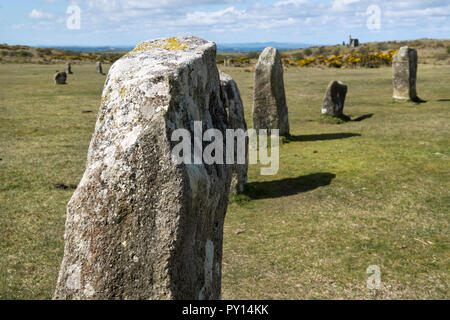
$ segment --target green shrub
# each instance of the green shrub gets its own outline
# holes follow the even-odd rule
[[[298,52],[298,53],[293,54],[294,59],[299,60],[303,59],[304,58],[304,54],[302,52]]]
[[[450,46],[448,46],[447,49],[447,53],[450,54]]]
[[[309,48],[308,48],[304,50],[305,55],[308,56],[312,55],[312,50]]]
[[[33,54],[31,52],[23,50],[19,50],[18,52],[17,50],[17,55],[20,57],[33,57]]]
[[[247,54],[247,58],[250,59],[257,59],[259,58],[259,54],[256,52],[250,52]]]

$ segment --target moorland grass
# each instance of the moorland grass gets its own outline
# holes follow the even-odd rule
[[[449,299],[449,174],[450,66],[419,65],[418,93],[427,103],[397,102],[392,100],[391,69],[342,69],[292,68],[284,71],[291,135],[280,147],[280,169],[276,176],[260,176],[258,165],[249,167],[249,182],[245,194],[231,198],[224,229],[223,299],[349,299],[358,298]],[[77,184],[84,171],[87,149],[93,131],[105,77],[95,72],[95,64],[74,65],[66,86],[54,86],[52,77],[56,69],[62,69],[64,65],[9,64],[0,66],[0,244],[0,299],[51,299],[63,251],[63,239],[66,205],[74,190],[53,188],[56,183]],[[344,112],[353,120],[340,124],[319,122],[322,101],[326,87],[331,80],[343,80],[349,87]],[[241,92],[248,126],[252,126],[251,117],[253,74],[240,68],[221,68],[235,78]],[[368,265],[378,265],[381,270],[381,290],[369,290],[366,286]]]

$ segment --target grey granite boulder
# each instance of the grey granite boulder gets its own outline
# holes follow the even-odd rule
[[[343,110],[346,96],[347,92],[347,86],[343,82],[337,81],[331,81],[327,88],[323,102],[322,107],[322,114],[326,114],[338,117],[343,115]]]
[[[228,117],[229,128],[235,130],[240,129],[247,133],[247,127],[244,115],[244,110],[239,90],[235,81],[227,74],[220,72],[220,78],[222,93],[222,100],[226,109]],[[234,148],[234,162],[232,172],[232,178],[230,192],[238,194],[243,193],[247,182],[248,160],[248,136],[245,139],[245,144],[244,148],[240,148],[240,152],[244,151],[244,163],[239,163],[238,154],[238,145],[239,141],[235,137]]]
[[[67,76],[66,72],[62,71],[63,72],[56,71],[54,78],[55,84],[66,84]]]
[[[223,164],[176,164],[172,157],[172,150],[179,142],[171,141],[172,133],[177,129],[186,129],[193,135],[194,121],[202,121],[203,129],[215,128],[225,135],[228,119],[222,102],[219,75],[216,65],[216,44],[194,37],[178,37],[144,42],[111,66],[103,91],[101,105],[87,156],[86,170],[67,207],[64,255],[53,299],[220,299],[221,288],[223,223],[227,207],[231,176],[231,166]]]
[[[393,63],[393,89],[394,87],[393,97],[394,99],[403,100],[410,100],[414,101],[418,100],[416,89],[416,82],[418,62],[418,56],[416,50],[406,46],[400,48],[399,52],[394,56]]]
[[[279,135],[284,136],[289,135],[289,130],[288,111],[286,101],[283,76],[283,68],[280,55],[277,49],[270,47],[266,47],[260,56],[255,69],[254,84],[253,124],[253,129],[279,129]]]

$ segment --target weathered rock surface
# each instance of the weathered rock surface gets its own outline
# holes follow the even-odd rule
[[[245,132],[247,132],[247,127],[244,115],[244,110],[243,105],[238,87],[235,81],[227,73],[220,72],[220,78],[222,94],[222,100],[226,109],[228,117],[229,128],[234,130],[241,129]],[[237,150],[238,152],[238,142],[236,138],[235,140],[234,146],[235,162],[232,169],[232,177],[230,189],[230,192],[239,194],[244,192],[245,186],[247,182],[248,160],[248,136],[245,140],[245,159],[245,163],[238,163]]]
[[[254,88],[253,121],[253,129],[280,129],[279,134],[283,136],[289,135],[289,129],[288,112],[285,95],[283,75],[283,68],[280,56],[278,50],[272,47],[266,47],[260,56],[255,69]]]
[[[54,78],[55,84],[66,84],[67,76],[66,72],[62,72],[56,71]]]
[[[393,85],[394,89],[393,98],[401,100],[412,100],[414,101],[418,99],[416,89],[416,83],[418,60],[417,50],[405,46],[400,48],[399,52],[394,56],[393,63]]]
[[[220,299],[223,223],[227,207],[231,176],[231,165],[175,164],[171,157],[171,149],[180,142],[171,142],[172,131],[181,128],[188,129],[193,137],[194,121],[203,121],[203,130],[214,128],[225,134],[227,115],[220,97],[221,93],[219,75],[216,65],[216,45],[194,37],[179,37],[143,42],[112,66],[107,77],[95,129],[88,152],[86,170],[67,207],[64,255],[54,295],[54,299]]]
[[[343,82],[337,81],[331,81],[327,88],[323,102],[322,107],[322,114],[327,114],[332,116],[336,116],[338,117],[343,115],[343,110],[346,96],[347,92],[347,86]]]
[[[100,61],[99,60],[96,64],[96,66],[97,72],[103,74],[103,72],[102,65]]]

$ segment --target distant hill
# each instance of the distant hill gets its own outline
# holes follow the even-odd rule
[[[217,44],[218,51],[225,52],[259,52],[270,46],[278,49],[279,50],[290,50],[294,49],[305,48],[313,46],[312,44],[296,43],[289,43],[269,42],[264,43],[245,43],[223,44]]]
[[[93,47],[87,46],[39,46],[37,47],[44,48],[50,48],[60,50],[62,50],[80,52],[126,52],[130,51],[135,48],[133,47],[128,47],[124,46],[120,47],[106,46]]]
[[[262,43],[256,42],[254,43],[241,43],[221,44],[217,44],[218,51],[225,52],[259,52],[270,46],[277,48],[279,50],[290,50],[294,49],[305,48],[313,46],[312,44],[296,43],[288,43],[270,42]],[[126,52],[130,51],[135,47],[121,46],[101,46],[97,47],[81,46],[46,46],[42,45],[37,47],[46,48],[51,48],[61,50],[67,50],[79,52]]]
[[[221,63],[227,58],[235,59],[236,64],[247,63],[255,63],[258,58],[258,53],[268,46],[273,46],[280,50],[284,59],[296,64],[301,60],[314,58],[325,59],[335,56],[352,54],[354,56],[371,52],[382,53],[391,50],[397,50],[402,46],[407,45],[418,50],[420,63],[446,64],[450,63],[450,39],[419,39],[415,40],[376,42],[362,43],[360,47],[354,48],[343,45],[325,46],[317,46],[301,43],[283,43],[279,42],[251,43],[218,44],[218,51],[217,60]],[[96,47],[78,46],[34,47],[19,45],[0,44],[0,63],[41,63],[46,64],[68,62],[89,62],[102,61],[108,63],[113,63],[127,52],[133,49],[132,47],[120,46],[102,46]]]

